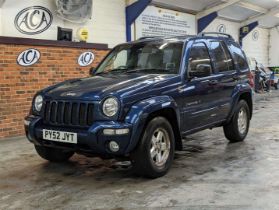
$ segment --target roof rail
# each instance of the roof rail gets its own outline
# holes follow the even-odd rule
[[[221,36],[225,36],[225,37],[233,39],[233,37],[229,34],[217,32],[201,32],[203,33],[199,33],[198,36],[201,37],[208,35],[217,35],[218,37]]]
[[[144,37],[140,37],[139,39],[136,40],[152,39],[155,38],[162,38],[162,36],[148,36]]]

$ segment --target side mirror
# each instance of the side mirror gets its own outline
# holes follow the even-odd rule
[[[211,72],[212,68],[211,70],[211,65],[209,64],[198,64],[196,67],[196,69],[192,70],[189,71],[189,75],[190,79],[197,77],[197,78],[210,76]]]
[[[95,72],[96,69],[93,67],[91,67],[89,71],[89,75],[94,76]]]

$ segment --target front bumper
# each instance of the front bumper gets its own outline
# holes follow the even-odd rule
[[[132,126],[131,124],[123,123],[112,121],[108,121],[96,122],[89,128],[79,128],[71,127],[57,126],[45,125],[41,117],[31,115],[25,118],[24,123],[26,135],[29,141],[37,145],[52,147],[69,149],[77,152],[90,154],[94,155],[115,156],[122,156],[128,154],[127,150],[131,142]],[[43,138],[43,129],[77,133],[78,143],[76,144],[72,144],[56,142],[45,140]],[[104,129],[129,129],[129,133],[120,135],[104,135],[103,132]],[[119,149],[116,153],[111,151],[108,146],[110,141],[115,141],[119,145]]]

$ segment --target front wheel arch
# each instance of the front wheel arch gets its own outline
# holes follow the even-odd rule
[[[173,130],[171,125],[167,119],[160,116],[161,117],[156,117],[149,121],[144,131],[140,141],[135,150],[132,152],[130,157],[133,165],[133,169],[135,174],[149,178],[157,178],[163,176],[168,172],[171,167],[174,158],[175,144],[175,139]],[[157,130],[165,133],[168,140],[162,141],[162,137],[155,136],[155,138],[153,138]],[[162,147],[162,143],[164,141],[165,147]],[[163,150],[165,154],[162,154]],[[168,148],[166,145],[169,145]]]
[[[156,117],[163,117],[167,119],[171,125],[175,136],[175,150],[181,151],[182,149],[182,138],[180,134],[180,129],[178,121],[175,110],[174,110],[171,108],[163,108],[165,109],[158,110],[149,114],[145,123],[145,125],[143,131],[144,133],[144,130],[147,125],[150,121]]]
[[[173,129],[175,133],[176,143],[176,150],[182,150],[182,145],[180,133],[180,119],[179,110],[177,105],[174,99],[169,96],[157,96],[155,97],[149,98],[139,102],[133,105],[128,113],[125,118],[125,122],[129,124],[133,125],[131,136],[131,140],[130,143],[126,149],[126,154],[130,153],[138,146],[140,138],[148,122],[152,119],[157,116],[161,116],[167,118],[168,122],[173,123]]]

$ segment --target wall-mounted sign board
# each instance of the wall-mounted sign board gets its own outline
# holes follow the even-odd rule
[[[91,52],[85,52],[81,54],[78,59],[78,63],[81,67],[85,67],[91,65],[95,58],[95,55]]]
[[[27,49],[19,54],[17,59],[17,63],[22,66],[31,66],[38,62],[41,56],[40,52],[36,49],[30,49],[32,48],[28,49]]]
[[[16,28],[20,33],[30,35],[40,34],[41,33],[48,29],[51,25],[53,20],[53,18],[52,14],[50,10],[44,7],[40,6],[33,6],[22,9],[16,16],[14,22]]]
[[[137,19],[135,23],[135,40],[142,37],[155,36],[170,36],[191,35],[196,35],[196,19],[194,15],[188,14],[166,9],[159,8],[154,6],[148,6],[144,11]]]
[[[61,0],[6,0],[1,8],[0,15],[0,36],[26,38],[48,40],[57,40],[58,31],[58,27],[72,29],[73,33],[72,39],[75,43],[81,40],[90,43],[108,43],[111,48],[120,43],[125,41],[126,28],[122,21],[125,19],[125,12],[126,2],[123,0],[116,0],[98,1],[102,3],[95,3],[96,0]],[[82,24],[74,22],[69,19],[73,15],[78,18],[78,21],[82,21],[88,16],[93,17]],[[90,4],[90,6],[93,1],[92,8],[86,7],[86,3],[75,7],[72,2],[86,2]],[[79,14],[80,9],[85,7],[88,9],[89,13],[82,13],[79,19],[77,15]],[[66,9],[74,10],[72,12],[68,11],[65,15],[64,19],[58,18],[61,16],[61,12],[66,12]],[[88,34],[84,29],[81,32],[82,37],[79,37],[77,33],[81,27],[88,30]],[[105,14],[93,11],[111,11]],[[64,6],[67,5],[67,8],[62,8],[64,4]],[[60,6],[56,6],[57,1]]]

